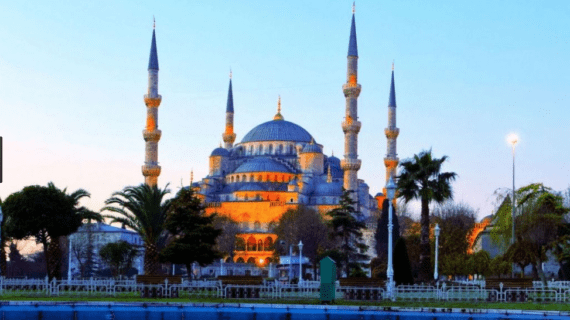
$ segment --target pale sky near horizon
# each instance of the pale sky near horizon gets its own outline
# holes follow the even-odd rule
[[[341,87],[345,80],[352,1],[321,1],[258,1],[14,1],[0,5],[0,89],[0,134],[3,138],[3,181],[0,187],[1,198],[32,184],[46,185],[50,181],[67,190],[85,189],[93,195],[81,203],[98,212],[114,191],[143,182],[144,142],[142,135],[146,113],[143,96],[146,92],[148,60],[154,14],[160,70],[159,93],[163,96],[158,123],[162,133],[158,157],[162,170],[158,186],[169,184],[173,195],[182,184],[188,185],[192,167],[196,181],[208,175],[208,154],[219,145],[224,127],[229,68],[233,70],[236,143],[254,126],[272,119],[281,94],[284,119],[302,125],[324,148],[325,154],[343,155],[342,121],[345,105]],[[359,156],[363,166],[357,175],[368,183],[373,196],[385,185],[385,133],[391,64],[395,59],[398,139],[398,155],[403,160],[431,147],[435,157],[449,156],[442,170],[456,172],[459,178],[453,184],[455,199],[476,208],[479,218],[493,213],[493,191],[512,186],[512,154],[505,136],[514,131],[521,137],[516,150],[516,187],[539,181],[559,192],[570,186],[569,102],[570,66],[570,1],[371,1],[363,0],[356,2],[356,24],[359,58],[359,82],[362,88],[357,110],[363,126],[359,135]]]

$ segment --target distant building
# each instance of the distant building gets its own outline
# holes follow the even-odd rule
[[[121,240],[128,242],[139,249],[139,254],[134,260],[133,267],[137,269],[137,274],[142,274],[144,270],[144,249],[142,240],[139,234],[133,231],[122,228],[115,227],[102,223],[91,223],[82,225],[77,231],[69,236],[70,243],[68,276],[74,278],[96,276],[96,272],[108,268],[102,261],[99,255],[100,249],[107,244],[117,242]]]

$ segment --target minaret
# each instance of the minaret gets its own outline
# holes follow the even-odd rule
[[[158,164],[158,142],[161,136],[161,132],[158,128],[158,108],[161,102],[162,97],[158,93],[158,73],[159,69],[155,33],[155,25],[153,25],[153,30],[151,46],[148,69],[148,91],[144,98],[147,109],[147,116],[146,127],[143,131],[143,135],[145,142],[145,163],[142,167],[142,172],[145,179],[145,184],[152,186],[157,186],[157,179],[161,172],[161,168]]]
[[[386,182],[387,184],[391,176],[395,181],[397,176],[396,170],[399,162],[399,158],[397,156],[397,138],[399,134],[399,128],[396,127],[396,99],[395,95],[394,72],[394,64],[392,64],[392,68],[391,81],[389,101],[388,110],[388,126],[385,130],[385,134],[387,138],[387,151],[386,158],[384,158],[384,162],[386,167]],[[386,194],[385,189],[383,194]]]
[[[231,149],[235,140],[236,136],[233,130],[234,130],[233,124],[234,120],[233,96],[232,83],[232,73],[230,69],[230,77],[228,93],[226,111],[226,122],[225,131],[222,136],[225,144],[225,149]]]
[[[362,124],[358,121],[357,110],[357,99],[361,91],[361,85],[357,83],[358,58],[356,33],[355,28],[355,8],[353,3],[353,11],[351,28],[347,60],[348,60],[347,73],[347,83],[343,85],[343,90],[346,100],[346,108],[345,121],[342,122],[342,128],[345,135],[344,144],[344,158],[341,162],[341,166],[344,171],[344,189],[355,192],[352,195],[352,200],[357,201],[358,182],[357,173],[361,166],[361,160],[358,159],[357,149],[358,139],[358,134]]]

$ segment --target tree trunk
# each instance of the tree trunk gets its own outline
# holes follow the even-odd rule
[[[428,200],[422,198],[421,203],[421,218],[420,222],[421,226],[420,243],[420,263],[419,278],[420,282],[427,282],[431,280],[431,269],[430,252],[429,235],[430,231],[429,226],[429,204]]]
[[[48,266],[48,276],[50,279],[56,278],[56,279],[60,278],[61,264],[61,253],[59,237],[54,237],[56,238],[52,238],[48,246],[48,250],[49,254],[46,258]]]
[[[537,258],[536,259],[536,268],[538,272],[538,274],[545,288],[547,287],[547,281],[546,277],[542,268],[542,263],[541,259]]]
[[[159,257],[157,248],[155,244],[146,244],[145,246],[144,265],[144,273],[147,275],[153,275],[158,274],[159,265],[160,265],[159,261]]]
[[[6,277],[7,273],[7,263],[5,246],[6,242],[4,237],[2,237],[0,243],[0,275]]]

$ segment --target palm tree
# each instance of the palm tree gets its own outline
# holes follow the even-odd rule
[[[136,187],[128,186],[122,191],[113,193],[111,198],[105,201],[105,205],[116,205],[119,207],[109,206],[104,207],[101,211],[109,211],[117,213],[121,215],[120,217],[112,216],[104,216],[112,219],[111,223],[117,222],[121,223],[137,232],[142,237],[145,249],[144,260],[144,270],[145,274],[156,274],[159,269],[159,251],[161,244],[165,237],[165,221],[167,216],[167,212],[171,204],[171,200],[163,201],[164,196],[171,191],[167,189],[168,185],[162,190],[155,186],[149,186],[144,183]]]
[[[90,197],[90,193],[83,189],[79,189],[69,194],[67,192],[67,187],[62,190],[56,187],[53,182],[48,182],[48,189],[56,190],[58,192],[66,196],[73,210],[75,215],[81,217],[79,225],[81,225],[84,219],[89,221],[92,219],[101,222],[103,218],[99,213],[90,210],[83,206],[79,207],[79,201],[85,197]],[[56,274],[59,274],[62,266],[62,256],[61,247],[67,243],[67,237],[70,233],[66,232],[66,234],[61,236],[57,235],[52,236],[51,242],[48,247],[49,255],[45,255],[49,257],[48,262]],[[71,254],[71,247],[68,254]],[[74,233],[78,228],[74,229]]]
[[[419,273],[420,281],[427,281],[430,279],[431,269],[429,235],[429,204],[433,201],[440,203],[453,198],[452,188],[450,183],[457,177],[456,173],[450,172],[440,172],[442,164],[447,160],[447,155],[439,159],[432,157],[432,152],[430,150],[421,152],[410,159],[405,160],[400,163],[401,172],[397,179],[397,185],[398,197],[403,198],[406,203],[414,199],[421,201],[421,218],[420,222],[421,226],[420,243],[420,271]]]

